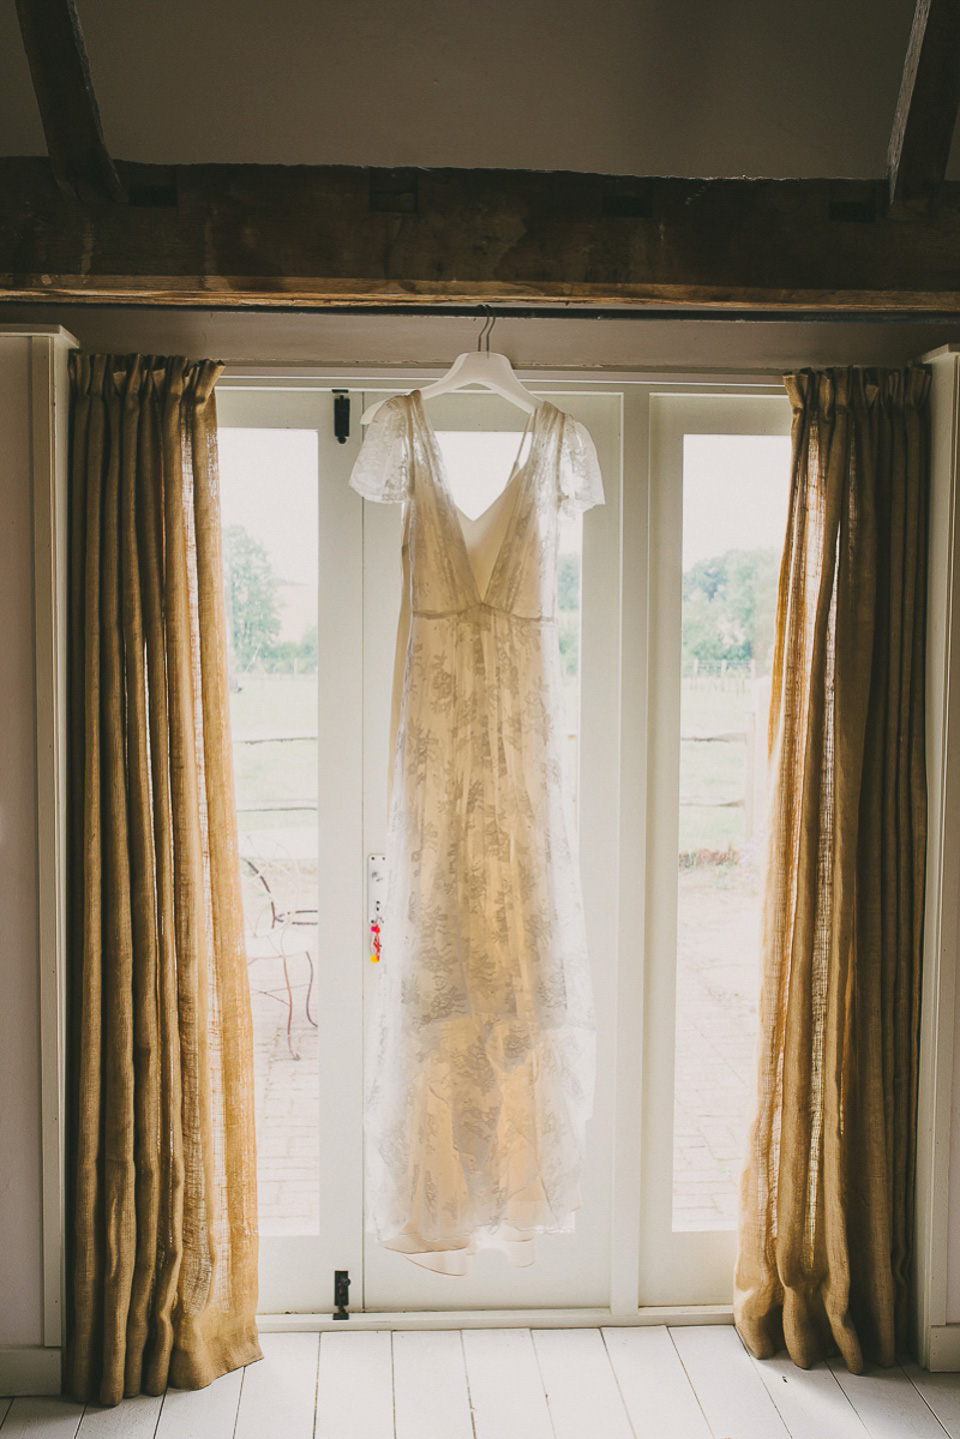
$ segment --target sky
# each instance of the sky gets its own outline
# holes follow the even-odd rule
[[[219,431],[223,525],[240,523],[265,546],[277,576],[286,581],[313,587],[317,586],[318,467],[317,433],[313,430],[224,428]],[[790,457],[789,436],[686,435],[684,443],[683,568],[735,548],[772,547],[781,551],[785,534]],[[455,501],[470,515],[480,514],[502,488],[516,454],[520,436],[510,431],[483,435],[489,471],[469,473],[469,456],[476,453],[478,435],[443,431],[438,435]]]
[[[724,554],[727,550],[770,547],[781,553],[785,537],[792,443],[788,435],[762,436],[692,434],[684,436],[683,567],[685,571],[700,560]]]
[[[316,585],[318,507],[317,503],[318,447],[315,430],[234,428],[223,427],[218,431],[222,492],[223,525],[240,523],[266,547],[275,571],[283,579]],[[454,501],[471,517],[476,517],[491,503],[506,481],[518,451],[520,432],[493,432],[482,434],[449,431],[437,433]],[[478,465],[478,441],[482,442],[485,465]]]
[[[318,556],[318,438],[316,430],[233,428],[224,427],[218,430],[223,525],[240,524],[266,548],[276,574],[281,580],[316,587]]]

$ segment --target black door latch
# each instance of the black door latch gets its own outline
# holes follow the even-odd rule
[[[338,442],[342,444],[346,442],[350,434],[350,397],[348,391],[333,391],[334,399],[334,434]]]
[[[350,1276],[348,1271],[335,1271],[334,1278],[334,1302],[337,1307],[331,1316],[335,1320],[348,1320],[350,1316],[345,1306],[349,1303]]]

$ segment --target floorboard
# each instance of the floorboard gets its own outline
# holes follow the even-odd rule
[[[666,1326],[641,1326],[603,1329],[603,1338],[636,1439],[661,1439],[668,1434],[671,1439],[714,1439]]]
[[[78,1439],[154,1439],[163,1403],[163,1397],[141,1395],[124,1400],[118,1405],[110,1408],[88,1405],[84,1411],[78,1432]]]
[[[316,1439],[394,1439],[393,1369],[391,1335],[388,1331],[325,1332],[320,1337],[316,1416]]]
[[[758,1362],[745,1349],[731,1325],[534,1330],[512,1329],[417,1331],[348,1330],[263,1335],[264,1360],[197,1391],[169,1390],[162,1399],[140,1396],[109,1409],[52,1398],[0,1398],[0,1439],[597,1439],[960,1439],[960,1373],[929,1373],[914,1365],[851,1375],[838,1359],[801,1371],[784,1355]]]
[[[799,1369],[786,1354],[782,1354],[770,1359],[758,1360],[751,1357],[751,1363],[764,1384],[792,1439],[869,1439],[868,1432],[830,1368],[824,1362],[808,1370]]]
[[[670,1334],[708,1422],[716,1436],[734,1436],[738,1439],[790,1439],[789,1431],[784,1424],[735,1329],[728,1325],[673,1327]]]
[[[556,1439],[584,1439],[594,1435],[609,1439],[634,1439],[624,1404],[600,1331],[596,1329],[535,1330],[533,1336]]]
[[[536,1353],[530,1330],[521,1329],[463,1330],[463,1339],[468,1387],[472,1408],[476,1439],[555,1439]]]
[[[319,1333],[281,1333],[262,1335],[263,1360],[248,1366],[244,1371],[234,1439],[262,1439],[274,1435],[287,1439],[313,1439],[318,1375]]]
[[[2,1439],[19,1439],[23,1436],[43,1436],[43,1439],[75,1439],[83,1414],[84,1406],[68,1400],[56,1398],[22,1397],[13,1400],[4,1419],[2,1429]]]
[[[871,1439],[943,1439],[946,1431],[899,1365],[889,1369],[873,1368],[863,1375],[850,1374],[841,1360],[832,1358],[828,1363],[839,1384],[862,1420]]]
[[[396,1439],[474,1439],[461,1333],[457,1331],[398,1331],[393,1334],[395,1421]]]
[[[197,1391],[169,1390],[165,1394],[155,1439],[233,1439],[245,1370],[237,1370],[221,1377],[205,1388]]]
[[[960,1439],[960,1373],[931,1373],[922,1369],[916,1363],[904,1366],[906,1374],[943,1427],[951,1439]]]

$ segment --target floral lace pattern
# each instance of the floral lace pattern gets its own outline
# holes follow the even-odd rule
[[[545,400],[533,415],[529,458],[515,477],[506,528],[484,593],[478,586],[434,437],[416,390],[382,404],[364,439],[350,482],[367,499],[404,502],[405,644],[396,720],[387,847],[388,882],[383,947],[368,1053],[366,1100],[368,1224],[383,1244],[443,1273],[466,1273],[477,1246],[497,1243],[514,1263],[531,1263],[535,1233],[572,1230],[594,1077],[594,1017],[578,867],[563,800],[561,678],[556,622],[558,515],[603,502],[597,454],[586,430]]]

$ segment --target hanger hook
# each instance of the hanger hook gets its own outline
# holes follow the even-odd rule
[[[490,334],[496,322],[497,317],[494,313],[489,305],[485,304],[481,308],[486,314],[486,318],[478,339],[477,348],[478,352],[485,348],[488,354],[490,350]]]
[[[490,341],[493,329],[497,321],[498,317],[491,307],[487,307],[490,316],[489,327],[486,333],[486,339],[485,344],[486,352],[490,353]]]

